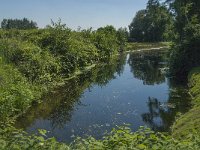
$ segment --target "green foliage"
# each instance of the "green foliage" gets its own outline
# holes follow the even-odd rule
[[[38,91],[34,90],[35,87],[29,84],[26,79],[19,71],[12,66],[11,65],[7,65],[2,62],[0,62],[0,110],[0,116],[1,120],[0,123],[7,121],[9,117],[13,117],[14,115],[22,113],[27,110],[28,106],[29,108],[31,104],[41,93]]]
[[[127,39],[127,31],[121,28],[117,31],[113,26],[108,26],[100,28],[96,31],[92,31],[92,29],[76,31],[72,31],[71,29],[65,27],[61,22],[55,23],[53,22],[51,26],[49,26],[45,29],[22,31],[13,30],[7,31],[0,31],[0,38],[13,38],[22,41],[26,41],[30,43],[33,43],[39,47],[43,50],[45,50],[49,52],[60,61],[61,65],[61,72],[67,76],[69,76],[69,74],[73,74],[76,70],[82,69],[82,68],[95,63],[102,60],[108,59],[117,53],[119,50],[122,51],[124,50]]]
[[[194,136],[190,135],[185,140],[179,141],[181,140],[176,140],[169,136],[162,133],[156,133],[148,129],[141,127],[137,132],[133,132],[127,127],[119,127],[113,130],[101,140],[97,140],[92,137],[85,139],[77,138],[73,143],[69,144],[65,144],[57,142],[54,138],[45,139],[46,134],[46,130],[39,130],[39,133],[36,135],[29,135],[21,130],[17,130],[12,127],[8,127],[5,129],[0,131],[0,148],[5,150],[14,149],[18,149],[22,150],[29,149],[37,149],[41,150],[45,149],[71,150],[69,149],[78,150],[108,150],[106,149],[113,150],[122,150],[126,149],[135,150],[175,150],[173,149],[180,150],[198,150],[200,147],[199,139],[200,140],[199,135]]]
[[[32,20],[30,21],[26,18],[22,18],[24,19],[19,20],[21,19],[3,19],[3,21],[1,23],[1,28],[4,29],[24,29],[22,30],[29,29],[36,29],[37,27],[37,23],[32,21]]]
[[[188,134],[195,134],[200,135],[200,126],[199,128],[200,120],[200,115],[199,117],[200,111],[200,68],[198,67],[199,68],[194,68],[190,73],[188,78],[189,78],[190,93],[193,98],[192,100],[193,108],[188,112],[177,119],[172,128],[173,132],[172,132],[174,137],[179,138],[183,138],[187,137]]]
[[[117,53],[117,52],[120,48],[118,43],[119,43],[117,35],[117,33],[116,29],[112,26],[107,26],[103,28],[99,28],[94,34],[93,40],[95,45],[99,51],[100,57],[101,58],[109,58],[113,55]]]
[[[59,84],[64,82],[65,79],[72,76],[77,72],[87,67],[95,64],[106,59],[109,61],[120,49],[126,43],[125,29],[116,30],[113,26],[109,26],[93,31],[91,29],[85,30],[73,31],[65,26],[67,25],[61,23],[61,19],[57,22],[52,21],[52,25],[47,26],[45,29],[18,30],[18,28],[9,30],[0,30],[0,56],[3,63],[1,66],[3,80],[1,81],[9,84],[2,84],[1,90],[3,94],[0,95],[0,100],[1,104],[0,110],[3,122],[11,117],[14,117],[26,111],[31,105],[33,101],[38,102],[40,99],[42,94]]]
[[[144,42],[145,33],[144,28],[146,27],[145,22],[145,20],[146,10],[142,10],[138,11],[135,17],[129,27],[130,33],[130,38],[132,38],[132,40],[140,42]]]
[[[122,50],[123,52],[125,45],[126,47],[126,45],[128,38],[128,32],[126,28],[119,28],[117,31],[117,36],[119,43],[121,52]]]
[[[200,101],[199,102],[200,98],[200,68],[198,67],[193,69],[192,70],[190,73],[188,79],[189,77],[189,82],[190,92],[193,97],[194,98],[196,99],[194,100],[199,100],[194,103],[195,105],[199,105]]]
[[[0,135],[0,149],[86,149],[168,149],[199,149],[199,135],[194,134],[187,137],[183,140],[174,140],[171,136],[160,133],[156,133],[148,129],[142,128],[136,132],[132,132],[128,127],[120,127],[115,129],[100,140],[95,139],[91,137],[87,139],[78,138],[75,142],[68,145],[57,142],[54,138],[46,139],[47,130],[39,130],[38,135],[30,135],[20,130],[13,128],[7,124],[12,118],[26,111],[31,106],[33,102],[39,102],[42,94],[50,88],[54,86],[77,71],[82,69],[90,65],[106,60],[112,60],[114,55],[123,50],[127,40],[127,30],[121,28],[117,30],[112,26],[107,26],[94,31],[91,29],[75,31],[68,29],[60,20],[56,23],[52,21],[52,25],[44,29],[24,30],[0,30],[0,94],[0,116],[1,120]],[[107,82],[109,78],[114,78],[113,73],[120,65],[116,63],[111,69],[105,68],[96,72],[96,76],[90,79],[103,86]],[[197,44],[199,36],[198,31],[198,26],[189,26],[185,29],[188,33],[187,39]],[[166,8],[159,6],[164,15],[157,14],[155,18],[164,17]],[[157,34],[153,28],[149,28],[148,35],[153,34]],[[140,47],[152,47],[151,43],[144,46],[132,45],[133,48]],[[168,29],[164,28],[161,20],[162,33]],[[106,76],[102,78],[102,72],[106,72]],[[148,9],[153,10],[150,6],[155,6],[149,4]],[[193,22],[196,22],[196,18],[193,16]],[[195,34],[195,36],[189,36],[189,33]],[[198,92],[195,87],[193,93]],[[71,86],[77,86],[74,82]],[[79,94],[81,90],[77,87]],[[89,84],[85,82],[85,87]],[[161,38],[160,32],[158,37]],[[153,40],[158,41],[155,37]],[[155,20],[159,23],[160,20]],[[149,13],[150,18],[152,17]]]
[[[200,64],[200,55],[199,51],[200,43],[200,12],[199,10],[200,6],[199,1],[195,0],[176,0],[172,2],[171,1],[171,6],[174,13],[176,19],[175,24],[175,29],[177,36],[176,35],[175,45],[172,50],[171,55],[170,68],[171,74],[176,76],[178,77],[183,76],[187,76],[190,70],[194,67],[198,67]]]
[[[59,143],[53,138],[47,139],[45,139],[46,135],[46,131],[44,130],[39,130],[39,133],[36,135],[29,135],[25,132],[21,130],[13,128],[12,126],[8,126],[8,127],[4,129],[0,129],[0,149],[9,150],[13,149],[18,150],[36,150],[34,149],[41,150],[50,150],[48,149],[55,150],[68,150],[71,148],[65,144]]]
[[[161,5],[158,0],[149,0],[147,4],[147,8],[143,10],[138,11],[135,17],[132,22],[129,26],[130,32],[130,39],[131,41],[144,42],[153,42],[164,41],[168,41],[172,39],[173,27],[173,18],[172,16],[167,9],[165,5]]]
[[[51,82],[55,81],[58,76],[61,67],[57,59],[50,54],[47,50],[43,50],[37,46],[31,43],[19,41],[14,39],[3,39],[2,41],[1,39],[0,50],[0,54],[4,59],[7,63],[11,63],[15,65],[18,70],[32,83],[37,83],[45,85],[50,85]]]

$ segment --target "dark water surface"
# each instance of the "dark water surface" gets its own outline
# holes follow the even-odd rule
[[[101,138],[106,131],[110,131],[114,127],[126,124],[130,124],[133,131],[137,130],[141,126],[146,126],[151,128],[156,131],[169,131],[170,127],[173,123],[177,112],[184,112],[188,111],[190,99],[187,93],[187,88],[166,77],[165,72],[166,62],[167,58],[166,54],[166,50],[151,50],[120,55],[119,57],[104,65],[99,66],[84,74],[76,78],[71,80],[64,86],[57,89],[44,98],[44,102],[33,107],[24,115],[19,118],[16,123],[16,127],[25,129],[28,133],[36,133],[38,129],[44,129],[49,131],[47,135],[49,137],[54,136],[58,141],[69,142],[73,140],[75,136],[85,137],[87,135],[91,135],[97,138]]]

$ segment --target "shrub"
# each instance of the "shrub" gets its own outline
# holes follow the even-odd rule
[[[35,87],[27,83],[27,81],[19,71],[10,65],[6,65],[2,62],[0,62],[0,116],[1,120],[0,123],[4,122],[5,121],[10,117],[12,117],[18,114],[22,113],[28,109],[28,107],[30,107],[32,102],[38,98],[39,98],[41,94],[40,91],[33,90]]]
[[[35,83],[42,84],[48,86],[51,82],[55,81],[58,76],[61,67],[59,61],[54,57],[46,50],[43,50],[37,46],[33,44],[26,42],[19,41],[14,39],[4,39],[6,40],[1,40],[0,50],[1,52],[0,53],[7,63],[11,63],[15,65],[15,66],[31,83]]]

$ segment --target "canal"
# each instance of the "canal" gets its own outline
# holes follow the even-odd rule
[[[58,141],[65,142],[72,142],[76,136],[84,137],[91,136],[98,138],[102,138],[105,133],[111,131],[112,128],[129,124],[130,128],[135,131],[141,126],[145,126],[157,131],[164,131],[169,132],[177,114],[186,112],[190,106],[190,98],[187,92],[187,86],[180,84],[166,75],[167,61],[167,50],[163,49],[164,50],[149,50],[122,54],[110,61],[104,64],[98,65],[94,68],[77,77],[70,80],[63,86],[58,88],[43,97],[43,103],[35,105],[25,114],[17,119],[15,127],[23,129],[29,133],[36,133],[38,129],[43,129],[48,130],[47,137],[55,137]]]

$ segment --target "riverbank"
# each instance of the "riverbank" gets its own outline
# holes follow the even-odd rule
[[[189,82],[190,94],[192,97],[192,105],[193,105],[190,111],[178,118],[172,127],[172,133],[173,137],[180,138],[188,137],[188,135],[200,135],[200,125],[199,127],[200,121],[200,83],[200,68],[198,67],[199,68],[194,68],[190,73],[188,77]]]
[[[131,42],[127,44],[126,49],[126,50],[130,52],[131,51],[147,50],[156,49],[166,48],[170,48],[171,42],[165,42],[149,43],[143,43]]]
[[[19,149],[93,149],[133,149],[167,149],[165,150],[172,149],[192,149],[199,148],[198,142],[200,138],[197,136],[195,136],[195,141],[192,136],[186,139],[174,139],[171,135],[163,133],[155,132],[151,131],[150,129],[142,128],[135,132],[131,131],[128,126],[113,129],[113,131],[105,135],[104,139],[99,140],[92,138],[85,139],[79,138],[73,142],[68,144],[59,143],[54,139],[46,139],[46,135],[48,132],[44,130],[39,130],[39,132],[32,135],[29,135],[21,130],[15,129],[8,125],[5,129],[0,129],[0,143],[1,141],[0,149],[13,149],[17,147]],[[103,69],[104,73],[107,69]],[[107,71],[110,73],[110,70]],[[12,84],[14,84],[14,80],[13,82]]]
[[[14,29],[12,30],[0,30],[0,69],[2,70],[0,73],[0,89],[1,93],[0,98],[0,114],[1,122],[6,122],[13,119],[27,111],[27,109],[33,105],[33,103],[38,103],[42,102],[42,96],[58,86],[63,85],[68,80],[94,67],[94,64],[103,63],[112,59],[113,55],[119,53],[119,50],[123,45],[125,39],[121,39],[120,33],[114,27],[110,26],[104,27],[92,32],[93,31],[73,31],[63,26],[53,26],[45,29],[21,30]],[[27,86],[26,90],[23,88]]]
[[[131,52],[135,51],[134,52],[138,51],[137,52],[149,50],[158,50],[162,49],[169,48],[170,44],[170,42],[160,42],[156,43],[127,43],[126,48],[125,47],[126,51],[124,52],[128,53]],[[76,71],[67,78],[64,79],[64,81],[68,81],[86,72],[91,70],[92,69],[97,66],[98,63],[97,63],[90,65]],[[111,59],[112,59],[117,56],[121,54],[119,53],[115,54],[117,55],[113,55]],[[63,82],[60,83],[60,84],[57,85],[62,85],[65,83]]]

